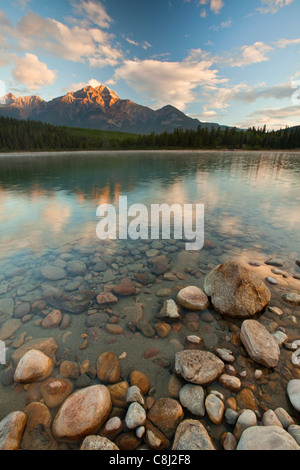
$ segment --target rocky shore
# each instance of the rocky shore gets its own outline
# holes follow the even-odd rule
[[[120,297],[137,296],[138,286],[150,286],[156,274],[172,281],[174,275],[157,250],[153,249],[146,255],[154,260],[155,273],[136,273],[135,280],[124,278],[104,292],[88,291],[77,291],[75,296],[57,296],[54,290],[33,303],[24,302],[16,307],[8,298],[0,299],[0,310],[12,316],[0,325],[0,340],[15,343],[10,363],[2,375],[2,384],[26,395],[26,408],[10,412],[0,423],[0,450],[61,450],[65,449],[100,450],[300,450],[300,364],[297,353],[300,348],[300,337],[289,337],[280,323],[281,309],[272,303],[272,286],[276,284],[276,276],[284,276],[279,260],[269,258],[264,265],[272,267],[275,281],[263,279],[254,272],[260,263],[250,259],[248,268],[232,259],[215,267],[206,275],[202,289],[199,282],[179,289],[175,298],[169,298],[170,290],[158,293],[162,299],[161,309],[155,313],[155,323],[144,323],[139,303],[129,313],[128,331],[134,334],[138,331],[153,339],[153,346],[143,353],[146,359],[156,358],[160,351],[155,345],[155,338],[167,338],[171,332],[180,332],[182,318],[188,318],[190,333],[175,343],[177,350],[170,361],[160,357],[160,367],[168,367],[170,374],[166,395],[157,399],[148,374],[138,368],[122,373],[122,362],[127,356],[126,350],[117,354],[108,348],[97,356],[96,360],[73,361],[57,357],[58,346],[54,336],[25,340],[14,336],[28,315],[41,312],[50,304],[52,308],[40,318],[39,327],[48,332],[59,328],[67,334],[72,314],[79,314],[89,309],[89,334],[83,334],[80,350],[85,350],[92,337],[97,341],[98,327],[92,321],[94,315],[112,315],[111,308],[118,303]],[[231,333],[226,336],[226,346],[208,346],[203,340],[200,330],[193,327],[202,313],[209,317],[208,307],[231,323]],[[46,265],[41,268],[42,274],[47,280],[58,281],[64,278],[67,271],[76,277],[85,274],[85,262],[68,260],[65,266]],[[265,406],[269,399],[264,393],[257,393],[256,384],[263,384],[270,381],[276,398],[276,389],[284,383],[287,407],[273,405],[276,399],[272,398],[272,407]],[[281,297],[296,319],[299,314],[300,298],[298,289],[283,293]],[[124,334],[124,329],[115,318],[104,326],[113,339]],[[290,358],[283,369],[283,381],[277,382],[276,370],[282,354]],[[110,273],[99,258],[97,269],[106,276]],[[69,292],[78,289],[72,280],[65,287]],[[279,321],[266,321],[265,312],[271,313]],[[101,310],[93,309],[96,304]]]

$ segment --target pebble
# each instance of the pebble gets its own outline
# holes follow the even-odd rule
[[[57,328],[60,324],[62,320],[62,314],[60,310],[56,309],[55,309],[46,316],[43,320],[41,324],[42,327],[45,328]]]
[[[266,282],[267,282],[272,285],[277,285],[278,283],[278,281],[272,277],[268,276],[265,278]]]
[[[109,440],[108,438],[96,435],[90,435],[85,438],[82,443],[80,447],[81,452],[82,451],[97,451],[101,450],[108,451],[112,451],[119,450],[119,449],[116,444]]]
[[[179,291],[176,298],[176,302],[182,307],[188,310],[199,311],[205,310],[209,307],[209,302],[208,298],[204,292],[199,288],[195,286],[189,286]]]
[[[204,417],[205,413],[205,408],[204,404],[205,396],[205,392],[202,386],[198,385],[190,384],[186,384],[180,389],[179,394],[179,399],[182,406],[195,416],[200,417]],[[182,383],[179,384],[182,385]]]
[[[268,310],[271,312],[276,314],[280,316],[284,314],[283,313],[282,309],[278,308],[280,307],[272,306],[268,306]]]
[[[112,352],[104,352],[98,357],[97,364],[97,376],[100,381],[106,383],[117,383],[120,379],[120,364],[117,356]]]
[[[146,413],[142,405],[134,401],[134,403],[131,403],[127,411],[125,418],[125,423],[128,429],[132,430],[144,425],[146,420]]]
[[[282,294],[282,299],[286,302],[292,305],[296,306],[300,306],[300,295],[295,293],[293,293],[289,292],[291,293],[287,293],[283,295]]]
[[[48,280],[55,281],[60,280],[66,277],[66,271],[62,268],[61,267],[48,264],[47,264],[41,268],[41,273],[44,278]]]
[[[293,407],[299,412],[300,412],[300,380],[298,379],[292,379],[294,380],[290,380],[287,386],[287,393],[290,401]]]
[[[226,388],[230,389],[231,390],[236,391],[240,390],[241,386],[241,382],[240,379],[234,376],[226,374],[222,374],[221,376],[220,374],[219,380],[220,384]]]
[[[278,363],[280,354],[280,350],[277,342],[275,339],[262,324],[255,320],[245,320],[241,327],[240,338],[250,357],[255,361],[269,368],[275,367]]]
[[[148,412],[147,419],[155,426],[169,439],[173,436],[177,428],[178,424],[182,421],[184,417],[184,413],[180,403],[176,400],[169,398],[159,398],[154,404]]]
[[[234,437],[239,441],[244,431],[248,428],[257,425],[257,418],[255,413],[251,410],[244,410],[239,416],[236,423],[234,430]]]
[[[263,414],[262,421],[262,425],[265,426],[278,426],[282,428],[284,428],[283,427],[275,412],[273,410],[269,409]]]
[[[216,425],[220,425],[223,419],[225,408],[223,401],[218,397],[214,394],[210,394],[206,397],[205,402],[205,406],[209,419]]]
[[[61,405],[64,400],[73,392],[73,384],[67,379],[53,378],[49,378],[41,384],[40,390],[45,403],[49,408],[55,408]]]

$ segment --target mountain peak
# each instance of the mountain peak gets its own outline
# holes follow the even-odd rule
[[[96,87],[87,86],[77,91],[72,93],[68,93],[67,97],[68,96],[74,97],[74,99],[82,101],[85,103],[91,103],[91,102],[100,104],[106,108],[112,106],[115,102],[119,100],[119,98],[117,94],[106,86],[105,85],[101,85]]]

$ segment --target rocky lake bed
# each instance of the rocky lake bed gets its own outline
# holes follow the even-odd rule
[[[232,235],[225,231],[212,240],[208,238],[200,252],[185,252],[183,240],[155,240],[82,243],[74,240],[43,254],[26,254],[8,262],[2,260],[0,279],[0,339],[5,346],[5,364],[0,365],[0,449],[49,450],[254,450],[259,449],[300,450],[300,262],[298,253],[267,253],[252,237],[247,249]]]

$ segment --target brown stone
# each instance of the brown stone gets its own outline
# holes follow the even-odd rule
[[[117,356],[112,352],[104,352],[98,357],[97,364],[97,376],[99,380],[105,383],[109,383],[109,384],[118,382],[120,379],[120,364]]]
[[[148,392],[150,388],[150,381],[147,375],[142,372],[135,370],[130,373],[130,382],[131,386],[132,386],[136,385],[145,396]]]
[[[169,441],[159,429],[153,425],[150,421],[146,421],[146,422],[145,426],[146,430],[144,438],[146,443],[151,449],[158,450],[168,449],[170,445]]]
[[[115,286],[114,286],[113,290],[114,294],[123,296],[127,296],[132,295],[136,293],[136,288],[132,280],[128,278],[124,278],[119,285]]]
[[[127,381],[123,381],[115,384],[109,385],[108,384],[108,389],[110,393],[111,397],[112,403],[114,406],[123,408],[127,407],[126,396],[129,385]]]
[[[156,324],[155,323],[154,328],[157,333],[159,337],[164,338],[168,336],[172,328],[170,325],[164,322],[160,322]]]
[[[111,400],[109,391],[107,387],[103,385],[94,385],[80,390],[67,397],[61,406],[54,420],[52,428],[53,435],[57,440],[70,442],[74,441],[78,441],[90,434],[94,434],[98,431],[109,415],[111,408]]]
[[[23,433],[26,423],[27,419],[27,415],[20,411],[14,411],[5,417],[0,423],[0,450],[18,450]]]
[[[243,388],[237,395],[236,400],[238,409],[242,410],[243,409],[249,409],[253,411],[258,411],[259,409],[258,402],[253,393],[250,389],[246,388]]]
[[[72,361],[66,361],[68,360],[64,361],[60,364],[59,372],[61,376],[65,378],[78,379],[80,372],[78,364]]]
[[[62,314],[60,310],[56,309],[55,309],[46,316],[43,320],[41,324],[42,327],[45,328],[57,328],[60,324],[62,320]]]
[[[169,398],[161,398],[156,401],[149,411],[147,417],[169,440],[173,435],[178,425],[184,417],[184,413],[182,408],[179,402],[173,399]]]
[[[97,303],[102,306],[111,304],[115,304],[118,302],[118,298],[112,293],[110,292],[106,292],[108,293],[101,293],[97,295]]]
[[[50,337],[48,338],[42,338],[34,339],[24,343],[23,345],[14,352],[12,356],[12,360],[15,366],[16,366],[23,355],[28,351],[32,349],[38,350],[42,352],[54,360],[54,356],[56,351],[58,347],[54,338]]]
[[[271,293],[262,280],[252,271],[234,261],[229,261],[218,266],[211,271],[206,278],[204,284],[204,291],[210,297],[215,310],[219,313],[230,317],[245,318],[251,317],[265,308],[271,299]]]
[[[67,396],[69,396],[73,391],[73,384],[67,379],[49,378],[41,384],[41,393],[46,405],[50,408],[54,408],[60,406]]]
[[[122,450],[126,451],[130,450],[134,450],[139,446],[141,441],[137,438],[135,432],[131,431],[130,432],[124,433],[120,435],[115,439],[115,443],[121,451]]]
[[[22,357],[17,366],[15,371],[14,378],[15,382],[25,383],[29,383],[43,380],[47,378],[52,374],[53,368],[53,363],[50,358],[40,351],[34,349],[29,351]]]
[[[52,419],[50,411],[44,403],[32,403],[24,409],[24,412],[27,416],[27,420],[23,436],[19,447],[23,450],[57,450],[58,446],[52,435],[51,429]]]

